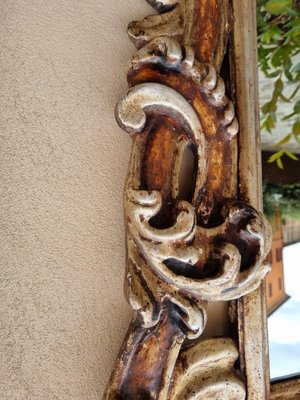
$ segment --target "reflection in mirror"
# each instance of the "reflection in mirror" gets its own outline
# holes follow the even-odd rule
[[[259,65],[261,120],[262,159],[264,212],[272,224],[273,232],[272,248],[268,256],[272,269],[266,280],[266,293],[267,299],[271,378],[275,378],[300,373],[300,160],[300,42],[299,38],[300,28],[300,9],[298,1],[290,0],[257,0],[258,22],[258,43]]]
[[[264,211],[272,225],[273,231],[272,248],[268,256],[268,260],[273,267],[266,281],[270,358],[270,365],[271,379],[300,372],[300,161],[296,159],[300,153],[300,145],[294,137],[286,145],[278,147],[279,140],[292,129],[290,121],[281,121],[290,111],[290,104],[279,101],[277,115],[278,123],[271,133],[262,130],[262,158],[263,180]],[[263,105],[267,100],[268,96],[272,96],[273,81],[260,74],[260,100]],[[284,157],[282,163],[270,162],[278,152],[282,148],[291,151],[294,157]],[[294,83],[286,85],[287,91],[294,91]]]

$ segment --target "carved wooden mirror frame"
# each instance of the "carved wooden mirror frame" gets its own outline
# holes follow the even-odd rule
[[[270,227],[260,212],[262,207],[256,47],[256,0],[147,0],[158,13],[128,26],[128,34],[137,48],[128,72],[129,92],[117,105],[116,116],[121,127],[132,135],[133,144],[124,197],[125,220],[127,236],[126,296],[134,311],[134,316],[104,396],[104,400],[245,399],[295,399],[299,391],[299,380],[273,385],[270,393],[265,298],[263,280],[270,267],[264,261],[270,247],[271,237]],[[208,301],[227,301],[230,329],[229,337],[200,339],[207,320],[206,306]],[[182,176],[186,151],[190,153],[191,172],[185,181]]]

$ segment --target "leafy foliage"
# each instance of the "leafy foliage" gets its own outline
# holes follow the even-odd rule
[[[270,100],[261,106],[261,128],[266,130],[271,133],[276,126],[277,120],[276,112],[278,108],[279,101],[290,103],[291,107],[291,113],[286,116],[282,119],[292,121],[292,129],[278,142],[278,146],[284,146],[293,136],[300,144],[300,100],[297,100],[300,87],[300,62],[293,66],[293,60],[296,55],[300,53],[300,0],[257,0],[258,42],[258,48],[259,66],[265,76],[274,79],[273,92]],[[282,158],[284,155],[297,160],[296,156],[286,150],[280,150],[271,157],[269,162],[276,162],[279,167],[283,168]],[[292,94],[287,97],[285,94],[286,85],[291,82],[295,88]]]
[[[271,219],[274,214],[275,207],[278,207],[282,218],[285,219],[289,219],[300,220],[300,183],[288,184],[277,184],[263,181],[263,196],[264,212],[267,217]]]

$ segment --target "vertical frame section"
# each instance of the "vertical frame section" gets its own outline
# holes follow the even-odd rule
[[[240,128],[239,145],[240,198],[259,210],[262,209],[260,130],[259,123],[258,71],[256,24],[256,0],[243,1],[237,0],[232,0],[234,21],[233,26],[233,48],[235,64],[235,85]],[[264,283],[255,291],[238,300],[238,322],[241,368],[246,378],[248,400],[268,400],[270,397],[268,344],[265,290]]]

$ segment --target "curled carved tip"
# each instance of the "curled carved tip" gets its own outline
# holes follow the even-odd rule
[[[202,131],[202,128],[198,117],[195,111],[184,97],[179,93],[173,89],[157,83],[140,84],[130,89],[127,95],[117,104],[116,111],[116,119],[120,126],[129,133],[142,132],[146,122],[146,112],[151,109],[174,117],[180,118],[182,123],[191,136],[198,140],[204,147],[205,141]]]
[[[132,61],[132,67],[135,68],[141,67],[145,63],[160,63],[171,68],[178,68],[180,64],[182,57],[182,53],[181,48],[178,42],[171,38],[162,36],[153,40],[141,49],[133,56]]]
[[[152,40],[161,36],[175,37],[179,36],[183,34],[183,28],[182,17],[177,7],[173,7],[174,9],[169,12],[162,14],[157,14],[151,15],[145,18],[141,21],[134,21],[130,23],[127,29],[128,34],[130,39],[138,49],[139,49]]]
[[[140,21],[133,21],[128,25],[127,30],[128,37],[137,49],[140,49],[150,40],[147,35],[143,26],[143,23]]]

